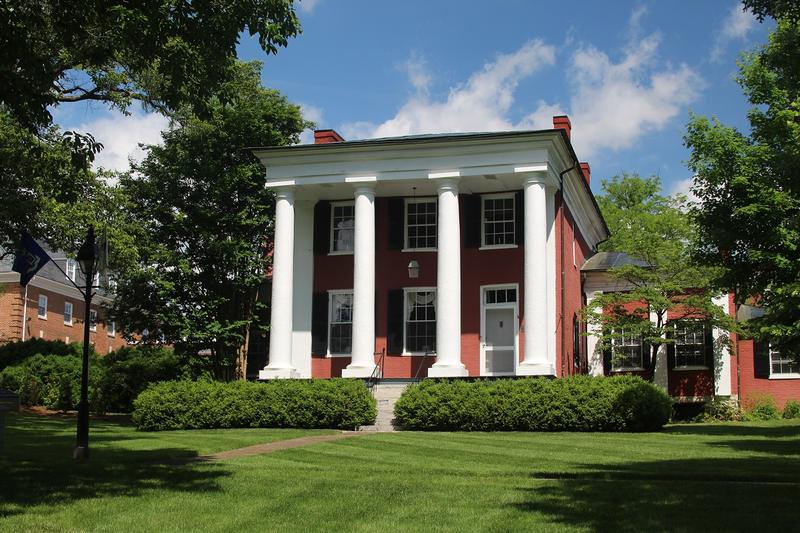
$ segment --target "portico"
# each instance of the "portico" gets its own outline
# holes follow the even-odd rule
[[[276,205],[272,279],[271,333],[268,365],[259,373],[259,379],[320,377],[314,368],[340,368],[330,374],[358,378],[401,372],[399,367],[423,368],[428,377],[458,377],[483,374],[472,361],[478,359],[474,344],[484,342],[473,323],[478,320],[468,308],[476,303],[475,272],[482,271],[486,282],[518,285],[521,312],[513,326],[523,340],[516,350],[516,375],[556,375],[556,203],[560,172],[575,165],[570,150],[558,129],[541,132],[454,135],[347,142],[254,150],[267,169],[266,186],[276,191]],[[411,259],[419,259],[427,283],[404,274]],[[522,279],[501,273],[520,257]],[[469,249],[473,223],[478,223],[479,243]],[[392,245],[399,230],[403,244]]]

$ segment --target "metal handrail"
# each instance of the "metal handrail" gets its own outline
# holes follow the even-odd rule
[[[427,359],[430,355],[435,355],[436,351],[426,351],[420,364],[418,367],[413,379],[413,380],[418,381],[419,381],[419,376],[420,372],[425,365],[425,363]]]
[[[367,379],[367,384],[368,388],[373,389],[379,380],[383,378],[384,366],[386,351],[385,347],[380,352],[376,352],[372,355],[380,355],[379,362],[375,367],[370,375]]]

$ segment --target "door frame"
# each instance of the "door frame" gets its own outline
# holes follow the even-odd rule
[[[479,338],[480,352],[480,376],[516,376],[519,363],[519,332],[520,328],[519,309],[519,284],[515,283],[504,283],[500,284],[481,285],[479,289],[480,307],[480,334]],[[486,334],[485,315],[486,309],[512,309],[514,318],[514,368],[513,372],[486,372],[486,349],[485,338]],[[515,302],[511,302],[490,304],[485,303],[485,293],[487,289],[491,290],[496,289],[514,289],[516,292]]]

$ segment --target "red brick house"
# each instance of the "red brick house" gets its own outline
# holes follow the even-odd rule
[[[48,251],[54,260],[40,270],[25,288],[19,286],[19,273],[11,271],[11,260],[0,261],[0,342],[20,341],[35,337],[51,340],[59,340],[69,343],[83,341],[84,298],[66,277],[64,273],[80,286],[84,285],[83,276],[75,260],[65,257],[63,253]],[[94,298],[91,312],[97,318],[90,331],[90,341],[100,355],[127,345],[114,321],[105,316],[104,310],[112,301],[112,295],[107,286],[108,280],[103,277],[99,280],[102,287]],[[52,263],[57,262],[64,274]]]
[[[635,345],[627,346],[631,367],[612,368],[596,350],[597,336],[587,335],[578,313],[598,292],[617,289],[606,274],[608,255],[595,252],[609,233],[589,186],[590,165],[579,162],[571,144],[571,125],[567,116],[554,117],[552,130],[410,136],[347,142],[333,130],[315,131],[315,144],[254,149],[266,169],[266,185],[276,193],[269,361],[258,378],[384,377],[389,378],[491,376],[563,376],[579,373],[641,372],[642,361],[634,361]],[[655,380],[681,401],[703,400],[713,395],[731,396],[754,386],[738,376],[747,354],[743,342],[740,358],[718,353],[719,361],[705,360],[705,345],[723,332],[683,331],[682,341],[657,361]],[[800,396],[800,380],[784,380],[788,396]],[[719,303],[730,308],[728,297]]]

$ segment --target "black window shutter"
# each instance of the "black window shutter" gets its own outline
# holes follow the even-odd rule
[[[518,191],[515,195],[515,218],[516,244],[521,246],[524,245],[524,191]]]
[[[704,326],[704,336],[705,358],[705,363],[708,368],[712,369],[714,368],[715,352],[714,348],[713,329],[711,324],[706,323]]]
[[[388,291],[388,311],[387,315],[388,319],[387,328],[387,354],[401,354],[403,350],[404,302],[403,303],[404,294],[402,289],[392,289]]]
[[[652,345],[643,339],[641,340],[642,352],[642,367],[649,370],[651,368],[652,350]]]
[[[388,199],[388,213],[389,249],[399,250],[404,248],[405,220],[405,203],[403,197],[393,197]]]
[[[759,341],[753,340],[754,366],[754,373],[756,378],[769,378],[770,372],[769,342],[764,341]]]
[[[313,246],[315,255],[323,255],[329,253],[330,241],[330,229],[331,207],[330,202],[326,201],[320,201],[315,205],[314,214],[314,241]]]
[[[479,248],[481,245],[481,227],[482,223],[481,210],[481,196],[478,194],[465,195],[463,205],[464,214],[463,219],[463,239],[465,248]]]
[[[312,355],[326,355],[328,347],[328,312],[329,304],[327,292],[314,292],[312,298]]]
[[[604,375],[610,375],[612,368],[612,348],[610,343],[614,341],[608,341],[609,344],[605,346],[602,353],[603,357],[603,371]],[[603,335],[608,335],[611,333],[607,331]]]

